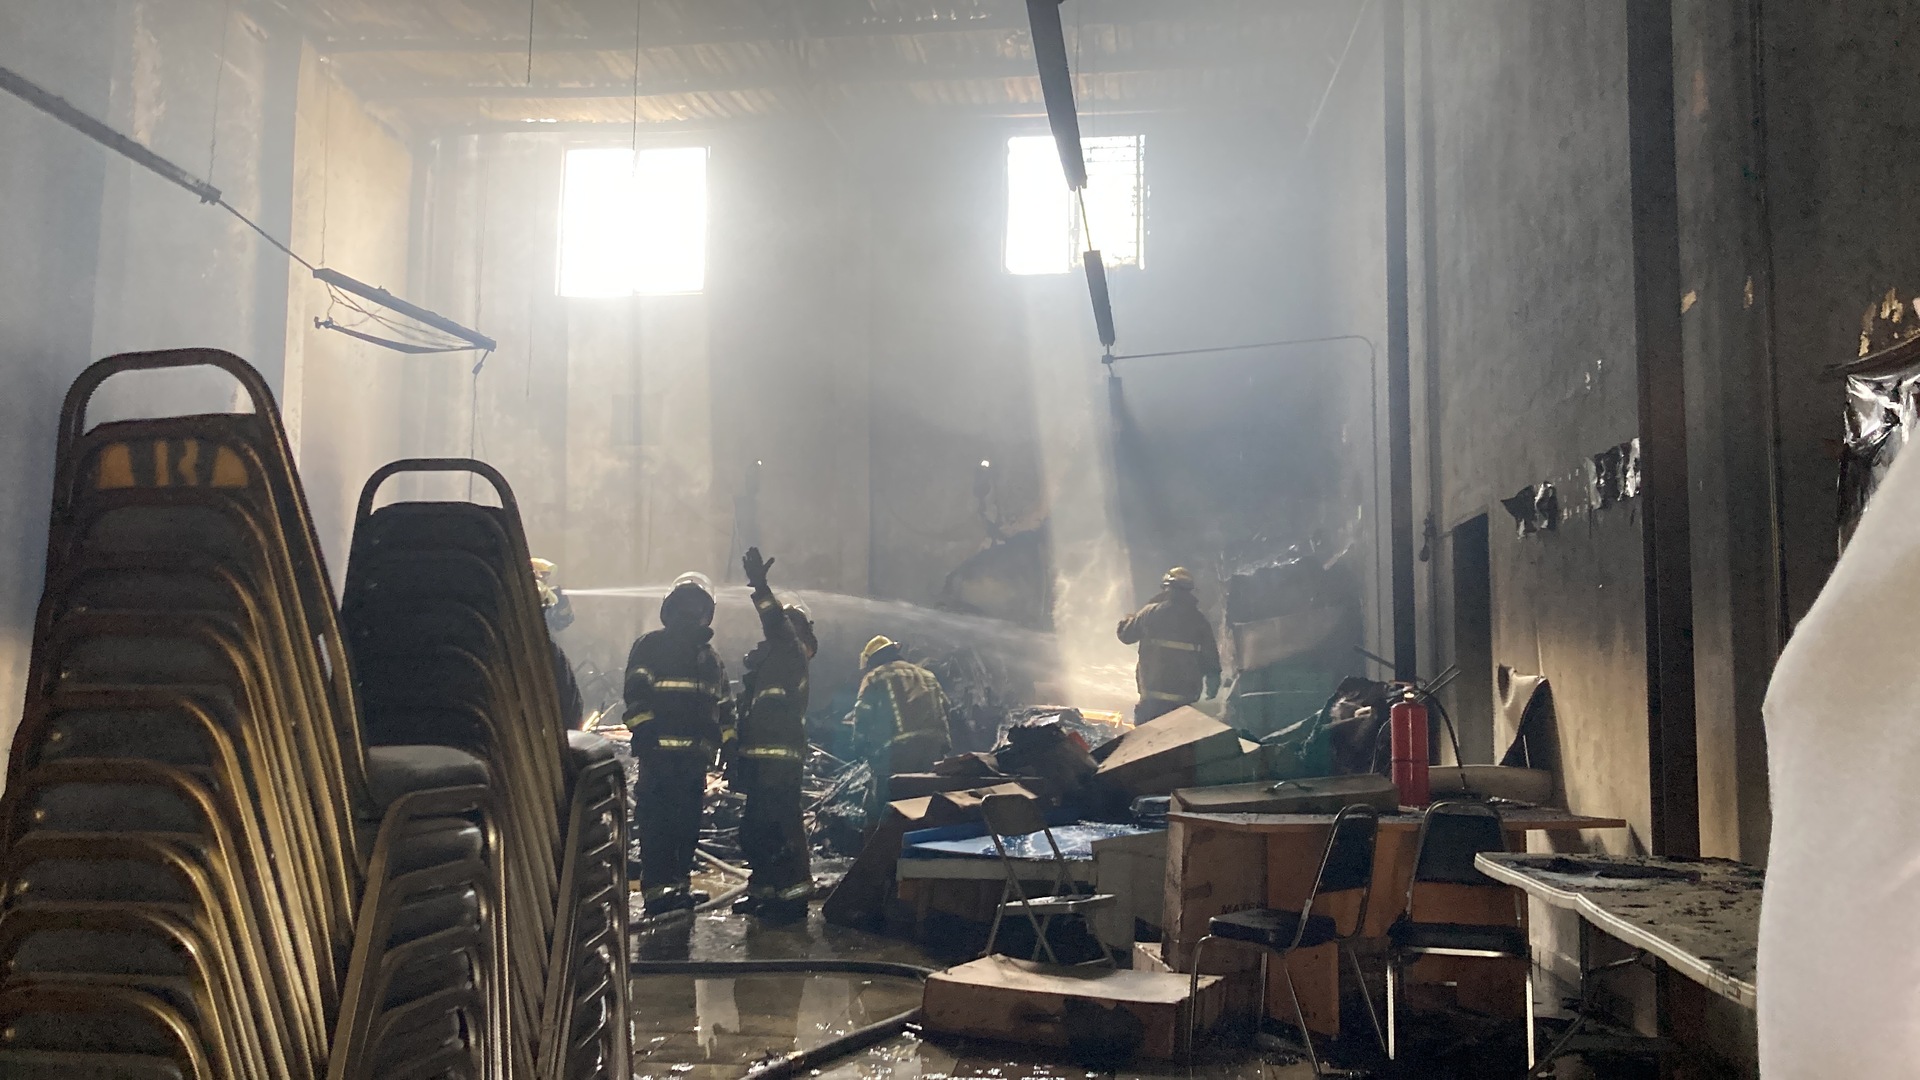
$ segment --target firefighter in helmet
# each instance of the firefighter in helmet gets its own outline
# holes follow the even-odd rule
[[[630,653],[625,678],[625,718],[640,771],[634,787],[633,815],[642,846],[641,881],[646,913],[653,915],[694,907],[696,901],[689,884],[700,827],[708,772],[724,732],[732,729],[732,700],[725,666],[711,645],[715,598],[706,577],[691,572],[678,578],[660,608],[662,627],[636,640]]]
[[[853,715],[855,753],[870,764],[873,779],[869,807],[869,825],[885,801],[889,777],[898,774],[929,771],[934,764],[950,754],[949,701],[933,673],[904,659],[900,646],[885,636],[875,636],[861,652],[862,677]]]
[[[1135,709],[1135,723],[1143,723],[1205,697],[1212,700],[1220,690],[1221,667],[1213,628],[1196,600],[1194,577],[1189,570],[1176,566],[1163,577],[1161,592],[1143,608],[1119,621],[1117,631],[1120,642],[1140,647],[1135,679],[1140,697]]]
[[[812,886],[808,844],[802,817],[802,788],[807,746],[808,665],[818,649],[813,627],[805,608],[793,603],[782,608],[768,584],[768,569],[775,563],[750,546],[742,561],[763,632],[763,640],[747,655],[737,738],[726,741],[730,785],[747,797],[740,828],[741,847],[750,868],[749,893],[733,906],[772,924],[804,918]]]

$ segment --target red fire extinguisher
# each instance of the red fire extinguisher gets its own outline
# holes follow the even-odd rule
[[[1402,806],[1424,807],[1431,802],[1429,769],[1428,714],[1426,707],[1410,696],[1393,704],[1390,711],[1392,779]]]

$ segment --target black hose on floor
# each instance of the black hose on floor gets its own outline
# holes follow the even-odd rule
[[[924,982],[935,970],[915,965],[883,961],[836,959],[764,959],[716,961],[633,961],[628,964],[630,976],[669,976],[722,977],[775,974],[847,974],[905,978]],[[791,1053],[756,1064],[747,1074],[747,1080],[789,1080],[900,1034],[920,1017],[920,1010],[916,1008],[848,1033],[815,1048]]]
[[[920,1018],[921,1010],[916,1008],[856,1030],[815,1048],[794,1052],[756,1064],[746,1075],[747,1080],[784,1080],[820,1069],[831,1063],[898,1035]]]

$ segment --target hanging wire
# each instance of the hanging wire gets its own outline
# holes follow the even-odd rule
[[[331,161],[330,157],[331,137],[331,110],[334,94],[334,81],[331,71],[327,71],[326,95],[323,110],[322,193],[320,246],[320,260],[323,266],[326,260],[330,198]]]
[[[529,0],[529,9],[527,39],[526,76],[526,84],[531,87],[534,62],[535,42],[535,18],[537,6],[537,0]]]
[[[1355,20],[1340,54],[1334,62],[1333,70],[1309,120],[1302,141],[1302,153],[1296,157],[1296,161],[1303,160],[1305,147],[1310,143],[1333,92],[1359,32],[1373,4],[1373,0],[1363,0],[1356,15]]]
[[[229,213],[257,234],[272,246],[309,271],[314,270],[316,266],[295,253],[285,244],[267,232],[260,226],[222,198],[214,201],[215,205]]]
[[[646,0],[634,0],[634,135],[631,142],[634,147],[634,169],[639,169],[639,21],[641,21],[641,9]]]
[[[209,162],[206,175],[211,183],[217,156],[217,148],[221,91],[226,65],[230,31],[232,22],[232,0],[227,0],[223,10],[222,30],[212,97],[212,120],[209,145]]]

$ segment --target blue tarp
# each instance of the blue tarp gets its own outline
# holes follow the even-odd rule
[[[984,825],[972,824],[911,832],[903,838],[902,858],[998,858],[992,839],[985,835]],[[1123,824],[1074,822],[1050,827],[1063,857],[1072,860],[1091,860],[1093,841],[1156,831]],[[1037,832],[1023,837],[1002,838],[1009,855],[1018,858],[1052,858],[1052,853],[1043,834]]]

